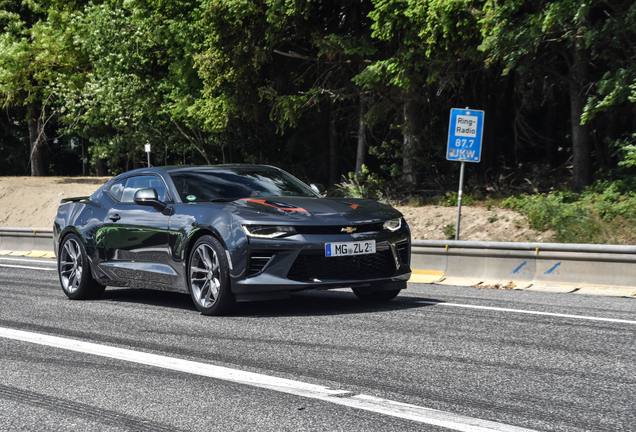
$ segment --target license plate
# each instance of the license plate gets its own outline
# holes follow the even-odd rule
[[[325,253],[326,257],[349,256],[354,255],[371,254],[376,253],[375,240],[368,241],[349,242],[339,243],[329,243],[325,244]]]

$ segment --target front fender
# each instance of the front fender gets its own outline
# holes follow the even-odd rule
[[[171,254],[175,263],[180,263],[181,273],[185,276],[187,272],[188,259],[191,248],[202,235],[213,235],[229,253],[231,262],[230,275],[233,280],[244,277],[247,257],[247,239],[240,225],[235,219],[231,213],[222,208],[218,209],[211,205],[182,204],[175,206],[175,213],[171,216],[169,225]],[[186,277],[183,281],[187,284]]]

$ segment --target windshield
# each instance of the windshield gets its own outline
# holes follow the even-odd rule
[[[203,170],[178,171],[169,173],[183,202],[194,202],[229,201],[244,198],[274,196],[292,196],[317,197],[315,193],[290,175],[281,171],[260,167],[228,167]]]

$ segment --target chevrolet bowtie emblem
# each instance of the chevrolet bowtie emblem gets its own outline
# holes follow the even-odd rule
[[[357,228],[355,227],[346,227],[341,229],[341,232],[346,232],[350,234],[357,230]]]

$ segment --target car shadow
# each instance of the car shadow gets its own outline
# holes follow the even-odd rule
[[[338,291],[308,290],[294,293],[287,299],[270,300],[238,303],[237,307],[231,315],[239,317],[274,317],[317,316],[380,313],[427,307],[443,301],[429,298],[406,296],[399,296],[389,302],[365,302],[358,299],[352,292]],[[189,294],[146,289],[108,288],[99,300],[104,301],[145,304],[153,306],[187,310],[198,313]]]
[[[154,306],[178,309],[192,310],[198,312],[189,294],[168,291],[164,291],[148,289],[122,288],[108,287],[98,301],[106,301],[143,304]]]
[[[292,294],[288,299],[258,302],[242,303],[235,314],[247,317],[282,317],[305,316],[318,316],[378,313],[390,312],[408,309],[415,309],[430,306],[430,304],[417,302],[423,301],[432,302],[439,302],[432,299],[415,297],[399,296],[389,302],[366,302],[359,299],[351,292],[339,291],[307,290]]]

